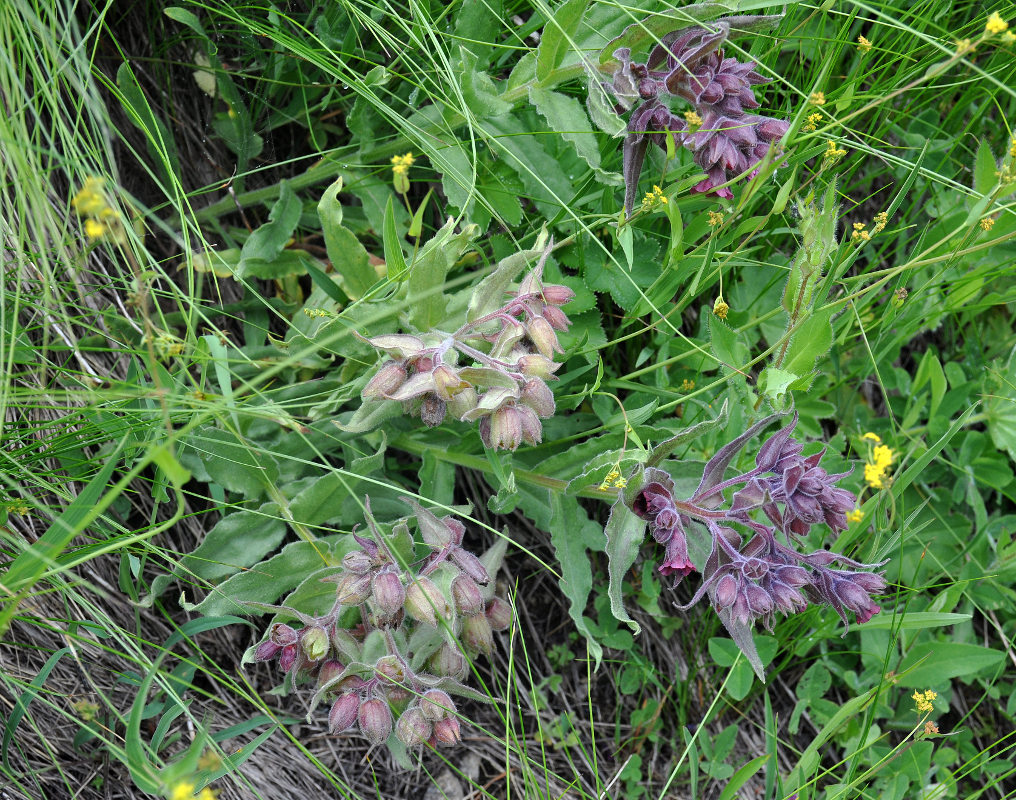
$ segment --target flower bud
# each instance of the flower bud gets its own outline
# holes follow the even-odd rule
[[[413,747],[423,744],[432,736],[432,723],[426,719],[418,706],[412,706],[404,711],[397,721],[395,728],[396,736],[409,747]]]
[[[370,571],[374,564],[374,560],[366,553],[361,550],[357,550],[346,554],[343,558],[343,567],[349,572],[358,575],[362,575]]]
[[[546,306],[543,310],[543,315],[554,330],[563,332],[567,331],[571,324],[570,320],[565,313],[555,306]]]
[[[527,332],[533,344],[540,353],[548,358],[552,358],[554,352],[563,352],[553,328],[549,321],[544,316],[534,316],[527,324]]]
[[[562,366],[561,364],[550,359],[542,355],[530,353],[521,356],[517,361],[515,365],[515,369],[524,375],[543,379],[547,379]]]
[[[469,383],[462,379],[456,371],[447,365],[440,365],[432,371],[435,386],[434,390],[437,397],[446,402],[450,401],[460,392],[470,387]]]
[[[429,394],[424,397],[420,410],[420,420],[428,427],[436,427],[442,422],[446,414],[447,406],[445,402],[433,394]]]
[[[328,732],[333,735],[350,729],[357,720],[360,703],[359,697],[354,693],[347,693],[341,695],[334,703],[329,713]]]
[[[543,287],[542,293],[545,302],[554,306],[559,306],[569,303],[575,296],[574,291],[564,285],[548,284]]]
[[[385,398],[399,389],[405,382],[407,378],[407,371],[402,362],[389,360],[381,366],[375,374],[367,383],[361,391],[361,398],[366,399],[370,398],[379,399]]]
[[[283,672],[289,672],[294,665],[297,659],[298,650],[298,646],[294,644],[283,648],[279,657],[279,665]]]
[[[433,626],[437,626],[438,617],[448,619],[451,615],[451,610],[446,600],[440,590],[429,578],[419,577],[406,588],[406,595],[405,608],[410,617],[418,621]]]
[[[282,647],[269,639],[260,643],[257,647],[254,654],[254,661],[261,662],[272,660],[282,649]]]
[[[359,726],[362,733],[372,745],[378,745],[387,740],[392,731],[393,721],[391,710],[386,702],[376,698],[364,701],[360,705],[358,715]]]
[[[531,378],[526,381],[521,390],[520,401],[533,410],[540,418],[548,418],[554,415],[555,409],[555,402],[553,393],[544,381],[538,378]]]
[[[423,695],[421,700],[420,707],[422,714],[427,720],[434,722],[444,718],[455,712],[456,708],[454,703],[449,695],[444,691],[437,689],[429,689]]]
[[[493,641],[491,625],[483,614],[464,618],[461,637],[467,648],[490,655],[493,648]]]
[[[492,630],[499,631],[505,630],[511,625],[513,618],[513,613],[512,608],[509,603],[498,597],[494,597],[487,605],[485,613],[488,622]]]
[[[453,645],[446,643],[429,659],[430,669],[439,676],[449,677],[459,680],[463,679],[468,673],[468,663],[464,655]]]
[[[371,593],[371,579],[369,574],[344,573],[337,584],[336,595],[339,604],[352,606],[362,604]]]
[[[298,632],[288,625],[279,623],[272,626],[270,634],[270,638],[272,642],[282,647],[296,644],[298,640]]]
[[[433,738],[436,743],[443,746],[453,746],[461,742],[460,726],[457,718],[453,717],[447,717],[438,721],[433,724]]]
[[[377,660],[374,666],[375,671],[383,683],[390,684],[403,684],[407,682],[410,676],[409,668],[405,661],[397,655],[390,654],[382,657]]]
[[[357,693],[367,686],[367,681],[358,675],[350,675],[338,682],[336,687],[339,692],[348,693]]]
[[[457,610],[464,615],[473,615],[482,612],[484,606],[482,594],[475,580],[465,574],[459,574],[452,582],[451,587],[453,599]]]
[[[399,576],[393,571],[382,571],[375,575],[372,582],[372,593],[374,601],[382,613],[388,616],[393,616],[401,610],[406,598],[406,591]]]
[[[538,445],[542,440],[542,426],[536,412],[526,405],[522,405],[517,408],[521,424],[522,438],[525,443],[532,445]]]
[[[717,583],[715,593],[714,600],[715,604],[718,609],[724,609],[730,607],[734,602],[737,596],[737,582],[735,578],[729,574],[721,577]]]
[[[328,652],[329,648],[329,638],[327,633],[324,628],[317,626],[312,626],[304,629],[301,633],[300,643],[303,651],[309,661],[317,661],[324,657]]]
[[[457,547],[451,551],[450,556],[453,562],[457,565],[471,578],[477,583],[486,584],[490,582],[490,576],[480,559],[470,552],[460,547]]]
[[[344,665],[340,662],[334,659],[327,659],[321,666],[318,675],[318,686],[322,687],[339,676],[345,669]]]
[[[490,415],[489,432],[489,446],[493,449],[503,449],[515,451],[522,442],[523,431],[522,422],[518,409],[513,405],[506,405],[497,409]]]

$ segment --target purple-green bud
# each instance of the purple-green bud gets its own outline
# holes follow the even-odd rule
[[[522,442],[523,433],[521,417],[517,408],[513,405],[505,405],[492,412],[489,418],[488,446],[494,449],[503,449],[515,451]]]
[[[522,437],[523,441],[531,445],[538,445],[542,440],[542,426],[536,413],[530,406],[522,405],[517,408],[521,425]]]
[[[383,683],[396,684],[400,685],[406,683],[409,679],[411,675],[409,668],[405,661],[398,655],[391,654],[382,657],[377,660],[374,666],[375,671]]]
[[[444,746],[453,746],[461,742],[460,726],[457,718],[453,717],[447,717],[438,721],[433,724],[433,740],[438,744]]]
[[[421,699],[420,708],[423,716],[431,722],[435,722],[446,717],[450,714],[454,713],[456,709],[455,705],[450,696],[444,691],[437,689],[429,689],[423,695]]]
[[[300,643],[303,651],[309,661],[317,661],[323,658],[328,652],[330,643],[327,631],[323,627],[317,626],[313,626],[301,630]]]
[[[447,408],[447,404],[442,400],[433,394],[429,394],[424,397],[420,410],[420,420],[428,427],[436,427],[442,422],[446,414]]]
[[[429,659],[429,665],[432,671],[440,676],[450,677],[459,680],[463,679],[468,673],[468,663],[465,657],[456,646],[446,643]]]
[[[516,363],[516,370],[529,377],[534,377],[542,379],[550,378],[562,365],[542,355],[530,353],[521,356]]]
[[[470,577],[479,584],[486,584],[490,581],[490,577],[482,562],[472,553],[460,547],[457,547],[451,551],[450,556],[453,562],[457,565]]]
[[[321,666],[318,675],[318,686],[322,687],[339,676],[345,668],[342,663],[334,659],[327,659]]]
[[[379,745],[387,740],[392,731],[393,721],[391,710],[386,702],[376,698],[366,700],[360,704],[358,715],[359,726],[362,733],[372,745]]]
[[[439,617],[447,620],[451,618],[451,610],[446,599],[439,589],[429,578],[419,577],[407,587],[406,594],[405,610],[414,620],[437,627]]]
[[[550,284],[543,285],[542,294],[546,303],[556,306],[560,306],[569,303],[575,296],[574,291],[564,285]]]
[[[382,571],[375,575],[372,582],[372,593],[374,601],[382,613],[390,617],[398,613],[403,607],[406,597],[406,591],[399,576],[393,571]]]
[[[272,628],[270,634],[270,639],[276,644],[283,647],[296,644],[298,640],[298,632],[288,625],[280,623],[276,623]]]
[[[369,574],[345,573],[338,582],[336,596],[339,603],[343,605],[353,606],[363,603],[371,593],[371,578]]]
[[[499,631],[505,630],[511,625],[513,618],[513,612],[509,603],[498,597],[494,597],[487,605],[485,613],[488,622],[492,630]]]
[[[544,316],[534,316],[527,322],[527,332],[537,350],[547,358],[553,358],[554,352],[563,352],[551,323]]]
[[[548,418],[553,416],[555,411],[555,400],[552,392],[545,382],[538,378],[531,378],[526,381],[521,390],[520,401],[533,410],[541,418]]]
[[[328,729],[330,734],[336,734],[350,729],[357,720],[360,703],[359,697],[354,693],[341,694],[334,703],[329,713]]]
[[[457,610],[464,615],[472,615],[483,612],[484,605],[482,594],[475,580],[466,574],[459,574],[452,582],[451,587],[453,599]]]
[[[543,309],[543,315],[554,329],[558,331],[567,331],[572,323],[565,313],[555,306],[548,306]]]
[[[461,378],[459,374],[452,368],[446,365],[440,365],[433,370],[432,374],[435,386],[434,391],[439,398],[446,402],[451,401],[457,394],[470,387],[469,383]]]
[[[366,553],[361,550],[357,550],[346,554],[343,558],[343,567],[349,572],[358,575],[367,574],[375,564],[375,561]]]
[[[409,747],[413,747],[423,744],[432,736],[432,724],[424,716],[418,706],[412,706],[404,711],[397,721],[395,728],[396,736]]]
[[[380,399],[385,398],[397,391],[407,380],[407,371],[402,362],[389,360],[383,364],[375,374],[367,383],[361,391],[361,397],[365,399],[371,398]]]
[[[282,649],[282,647],[269,639],[260,643],[257,647],[254,654],[254,661],[261,662],[272,660]]]
[[[401,686],[392,685],[383,687],[386,698],[390,706],[399,706],[405,704],[412,698],[416,696],[415,692]]]
[[[296,662],[299,648],[296,644],[283,647],[279,656],[279,665],[283,672],[289,672],[293,667]]]
[[[464,618],[463,622],[461,638],[468,649],[490,655],[493,649],[493,639],[491,626],[485,615],[477,615]]]
[[[478,401],[478,395],[476,391],[472,386],[469,386],[455,394],[453,398],[447,402],[447,413],[460,420],[468,412],[476,408]]]

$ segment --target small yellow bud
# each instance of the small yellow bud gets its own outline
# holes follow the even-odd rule
[[[814,132],[822,119],[822,114],[819,112],[808,115],[805,125],[802,127],[802,131],[806,133]]]
[[[812,105],[819,106],[823,105],[827,102],[823,91],[817,91],[810,94],[808,102]]]
[[[724,220],[724,216],[721,212],[709,211],[708,214],[708,223],[710,227],[714,227],[718,226],[722,224]]]
[[[722,320],[726,319],[729,311],[729,306],[720,295],[716,300],[713,307],[713,312],[715,316]]]
[[[986,232],[990,231],[993,227],[995,223],[995,219],[991,217],[986,217],[979,220],[979,225],[982,230]]]
[[[872,48],[872,42],[862,35],[858,35],[858,50],[862,53],[868,53]]]
[[[860,509],[855,509],[846,513],[846,518],[849,522],[854,523],[860,522],[863,518],[864,514]]]
[[[701,116],[696,111],[686,111],[683,115],[688,126],[688,132],[693,133],[700,129],[703,123]]]
[[[997,11],[991,14],[986,22],[985,33],[991,35],[1005,32],[1008,28],[1007,22],[1003,19]]]

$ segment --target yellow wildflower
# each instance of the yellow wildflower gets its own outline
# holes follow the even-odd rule
[[[192,782],[182,781],[174,785],[170,796],[172,800],[193,800],[195,786]]]
[[[680,391],[687,392],[693,391],[696,385],[695,380],[690,380],[686,378],[684,378],[679,388]]]
[[[855,509],[846,513],[846,518],[849,522],[853,523],[860,522],[864,516],[863,512],[859,509]]]
[[[694,133],[702,126],[703,121],[700,115],[694,111],[686,111],[683,115],[688,126],[688,133]]]
[[[1010,157],[1016,158],[1016,135],[1014,135],[1011,140],[1009,152]]]
[[[880,437],[876,434],[872,432],[866,432],[861,438],[865,441],[872,441],[878,444],[882,443]]]
[[[997,11],[991,14],[986,22],[985,33],[988,34],[996,34],[1005,32],[1008,28],[1007,22],[1003,19]]]
[[[862,53],[868,53],[872,48],[872,42],[862,35],[858,35],[858,50]]]
[[[822,115],[819,111],[815,113],[811,114],[806,118],[805,124],[802,128],[802,131],[806,133],[813,132],[816,130],[818,125],[822,119]]]
[[[858,222],[853,224],[853,231],[851,236],[852,240],[860,242],[869,241],[871,237],[869,233],[865,229],[867,224]]]
[[[827,102],[823,91],[817,91],[810,94],[808,102],[812,105],[819,106],[823,105]]]
[[[111,210],[104,192],[104,179],[94,176],[87,178],[78,193],[72,198],[71,203],[75,210],[82,216],[107,216]]]
[[[713,308],[713,314],[721,320],[726,319],[729,309],[729,305],[723,300],[722,295],[716,298]]]
[[[1016,35],[1012,30],[1008,30],[1003,33],[1003,41],[1007,44],[1011,44],[1016,41]]]
[[[197,796],[195,800],[217,800],[218,792],[206,787],[205,786]]]
[[[870,487],[876,489],[886,488],[890,482],[888,471],[895,458],[893,451],[887,445],[877,444],[873,447],[869,460],[864,467],[864,478]]]
[[[722,224],[724,220],[724,216],[721,212],[709,211],[708,214],[708,223],[710,227],[714,227],[718,226]]]
[[[975,50],[975,45],[973,45],[970,39],[966,38],[957,41],[955,46],[956,50],[956,54],[962,56],[971,53]]]
[[[669,200],[665,197],[661,187],[654,185],[651,191],[646,193],[642,201],[641,208],[642,212],[647,212],[651,211],[660,205],[666,205]]]
[[[995,223],[995,219],[991,217],[985,217],[980,220],[979,223],[980,228],[984,231],[990,231],[993,227]]]
[[[835,140],[829,140],[828,142],[827,149],[823,155],[823,160],[833,163],[846,155],[846,151],[838,146]]]
[[[934,691],[928,690],[924,692],[916,691],[912,697],[915,701],[916,705],[916,709],[918,713],[926,713],[934,710],[933,701],[936,699],[937,695]]]
[[[887,212],[882,211],[875,215],[874,220],[874,225],[872,233],[876,234],[882,231],[886,227],[888,220]]]
[[[415,161],[412,151],[402,155],[396,155],[392,157],[391,162],[393,165],[392,169],[395,174],[404,175],[408,174],[409,169]]]

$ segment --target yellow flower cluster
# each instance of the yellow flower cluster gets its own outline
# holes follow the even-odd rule
[[[683,115],[688,126],[688,133],[694,133],[702,126],[703,121],[700,115],[694,111],[686,111]]]
[[[76,212],[85,219],[83,224],[85,233],[89,240],[93,241],[106,238],[116,241],[122,241],[122,228],[117,217],[117,212],[110,204],[104,190],[104,179],[94,176],[87,178],[78,193],[72,198],[71,203]]]
[[[660,205],[665,205],[669,202],[666,196],[665,197],[661,187],[654,185],[651,191],[646,193],[642,201],[641,208],[642,212],[647,212],[651,211]]]
[[[862,509],[854,509],[846,513],[846,518],[849,522],[854,523],[859,522],[863,519],[864,515]]]
[[[816,112],[809,115],[806,119],[805,125],[802,127],[802,131],[806,133],[814,132],[822,119],[822,115],[821,112]]]
[[[858,35],[858,50],[862,53],[868,53],[872,48],[872,42],[862,35]]]
[[[718,226],[722,224],[724,220],[724,216],[721,212],[709,211],[708,214],[708,223],[710,227],[714,227]]]
[[[1016,159],[1016,135],[1014,135],[1011,140],[1009,152],[1009,156]]]
[[[31,507],[24,500],[12,500],[4,503],[7,512],[20,515],[26,515],[31,511]]]
[[[391,158],[393,172],[397,175],[407,175],[411,166],[414,164],[415,160],[411,151],[403,155],[396,155]]]
[[[685,392],[689,392],[695,389],[696,384],[694,380],[684,378],[678,390]]]
[[[622,489],[627,486],[627,481],[622,477],[618,466],[616,464],[606,475],[602,483],[598,487],[600,491],[605,491],[612,487]]]
[[[986,22],[985,33],[991,35],[1005,32],[1009,27],[1007,23],[1000,15],[997,11],[991,14]]]
[[[984,231],[990,231],[993,227],[995,223],[995,219],[991,217],[985,217],[980,220],[979,223],[980,228]]]
[[[305,308],[302,309],[304,314],[312,319],[333,316],[332,312],[319,308]]]
[[[926,713],[932,711],[934,707],[933,702],[937,697],[937,693],[927,689],[925,692],[916,691],[912,697],[915,701],[916,705],[916,709],[918,713]]]
[[[835,140],[829,140],[828,142],[827,149],[823,155],[823,159],[831,164],[834,163],[846,155],[846,150],[840,148]]]
[[[859,222],[853,223],[853,231],[851,235],[852,240],[859,242],[865,242],[871,239],[870,233],[865,230],[867,224]]]
[[[812,92],[809,98],[809,104],[816,106],[821,106],[825,104],[826,100],[824,92],[820,91]]]
[[[968,37],[957,41],[955,47],[957,55],[963,56],[973,52],[977,48]]]
[[[200,792],[195,795],[194,791],[195,787],[192,782],[182,781],[174,785],[170,795],[170,800],[216,800],[218,793],[207,787],[203,788]]]
[[[716,299],[713,308],[713,312],[715,316],[722,320],[726,319],[729,311],[729,305],[723,300],[722,295]]]
[[[864,467],[864,479],[872,489],[886,488],[891,481],[888,475],[888,471],[895,458],[893,451],[888,446],[881,444],[881,440],[876,434],[869,432],[864,434],[862,440],[874,442],[874,446]]]

